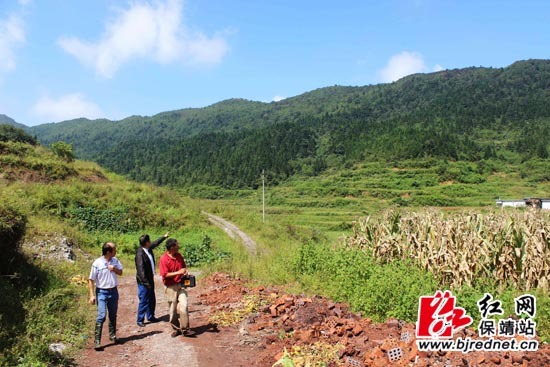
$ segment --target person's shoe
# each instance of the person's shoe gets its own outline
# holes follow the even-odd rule
[[[182,333],[181,330],[177,329],[179,330],[175,330],[171,333],[171,337],[176,337]]]
[[[109,320],[109,325],[108,323],[109,329],[109,338],[112,342],[116,344],[118,340],[116,336],[116,319],[113,321]]]
[[[102,351],[103,349],[103,347],[101,345],[101,341],[102,329],[103,323],[97,323],[97,321],[95,325],[94,340],[94,349],[97,351]]]
[[[196,335],[196,334],[193,330],[189,329],[185,329],[183,332],[183,336],[186,337],[195,337]]]
[[[148,320],[150,324],[151,323],[157,323],[161,321],[161,320],[155,317],[153,317]]]
[[[145,324],[142,322],[138,321],[137,324],[139,327],[145,327]]]

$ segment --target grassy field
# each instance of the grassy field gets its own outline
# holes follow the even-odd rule
[[[266,222],[280,225],[320,231],[332,241],[349,232],[351,222],[362,216],[375,215],[390,207],[424,208],[434,206],[446,211],[451,211],[466,207],[487,210],[495,207],[496,199],[520,199],[526,197],[550,197],[550,181],[547,176],[550,169],[550,162],[546,160],[535,160],[514,165],[501,165],[494,161],[485,161],[477,163],[449,162],[429,159],[388,164],[378,162],[358,164],[346,170],[330,171],[318,177],[298,177],[275,187],[266,186]],[[231,197],[231,193],[225,198],[202,203],[223,216],[232,216],[241,211],[247,218],[252,214],[262,219],[262,194],[261,186],[258,190],[240,191],[238,197]]]

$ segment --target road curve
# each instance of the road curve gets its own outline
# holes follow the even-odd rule
[[[248,251],[250,255],[256,255],[256,243],[251,237],[241,230],[234,224],[220,217],[204,211],[201,212],[206,215],[211,223],[224,230],[232,239],[241,241],[245,247]]]

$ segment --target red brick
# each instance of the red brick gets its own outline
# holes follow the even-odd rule
[[[495,356],[490,359],[492,363],[499,365],[501,364],[501,359],[498,357]]]

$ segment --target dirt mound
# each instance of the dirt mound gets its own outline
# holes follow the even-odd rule
[[[246,306],[250,311],[234,328],[238,328],[239,335],[259,350],[251,366],[270,366],[287,358],[304,361],[302,365],[315,365],[322,357],[327,365],[356,367],[363,366],[439,366],[443,367],[458,366],[550,366],[550,347],[542,344],[537,352],[477,352],[464,354],[460,352],[419,352],[416,345],[415,334],[415,325],[393,319],[381,324],[375,323],[357,313],[350,312],[346,304],[332,302],[325,298],[287,294],[274,287],[247,287],[243,280],[234,279],[227,275],[217,273],[204,280],[206,291],[199,295],[200,302],[211,306],[211,319],[239,321],[230,312],[243,314],[243,299],[248,301],[253,297],[257,301],[256,307]],[[461,337],[475,337],[476,333],[471,328],[461,332]],[[333,359],[329,353],[335,354]]]

